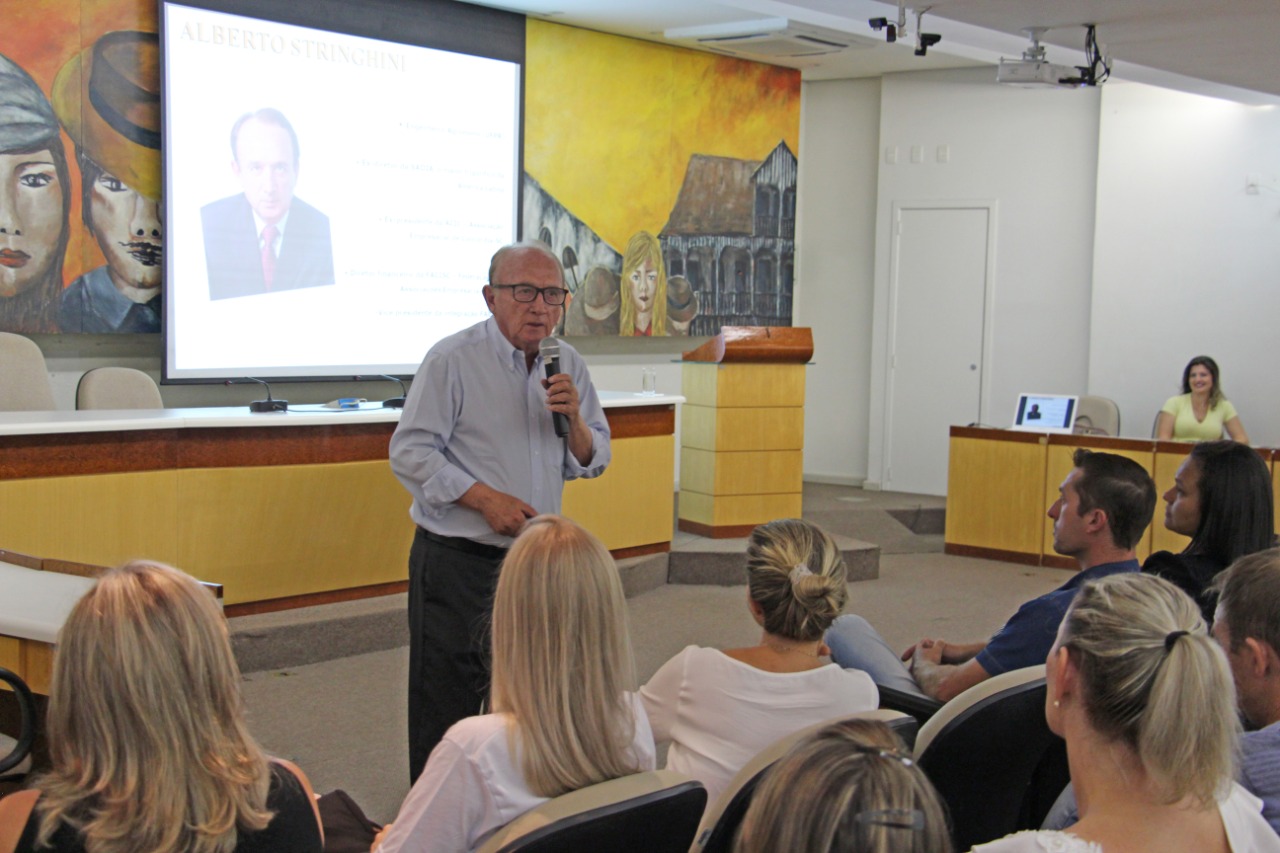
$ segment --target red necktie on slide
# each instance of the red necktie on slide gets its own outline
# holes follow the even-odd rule
[[[278,232],[275,224],[269,224],[263,229],[262,236],[263,243],[261,251],[262,268],[266,290],[271,290],[273,282],[276,264],[276,258],[274,250],[274,245]]]

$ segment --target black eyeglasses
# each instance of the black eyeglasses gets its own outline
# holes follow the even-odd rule
[[[564,304],[568,293],[567,289],[560,287],[539,287],[528,284],[490,284],[494,288],[503,288],[510,289],[514,300],[521,303],[532,303],[540,294],[545,304],[551,306],[560,306]]]

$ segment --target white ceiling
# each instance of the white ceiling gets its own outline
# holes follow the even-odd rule
[[[853,46],[836,54],[799,60],[770,59],[776,64],[802,68],[804,79],[834,79],[875,75],[895,71],[996,63],[1000,57],[1018,57],[1028,41],[1020,31],[1031,26],[1053,27],[1044,37],[1051,61],[1067,65],[1083,65],[1084,23],[1097,23],[1098,40],[1113,61],[1113,76],[1252,103],[1280,104],[1280,2],[1276,0],[930,0],[922,30],[942,34],[943,40],[924,57],[914,56],[915,4],[908,16],[908,37],[891,46],[866,23],[870,17],[898,18],[898,5],[874,0],[522,0],[483,0],[481,4],[507,9],[546,20],[650,40],[686,43],[664,38],[665,30],[783,18],[800,27],[816,27],[853,37]]]

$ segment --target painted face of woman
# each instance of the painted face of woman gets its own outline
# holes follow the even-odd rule
[[[10,298],[23,293],[44,280],[56,263],[63,225],[66,220],[63,204],[64,196],[54,159],[49,149],[28,153],[0,153],[0,298]]]
[[[645,314],[652,311],[657,288],[658,273],[652,261],[646,260],[640,267],[632,271],[629,277],[630,292],[637,314]]]

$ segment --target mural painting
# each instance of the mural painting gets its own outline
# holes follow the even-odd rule
[[[563,322],[564,335],[670,336],[715,334],[722,325],[791,325],[800,89],[796,71],[532,21],[528,25],[523,233],[549,243],[564,262],[573,299]]]
[[[0,330],[19,332],[159,332],[162,293],[163,229],[161,218],[159,59],[155,5],[134,0],[30,0],[6,12],[6,24],[0,35]]]

